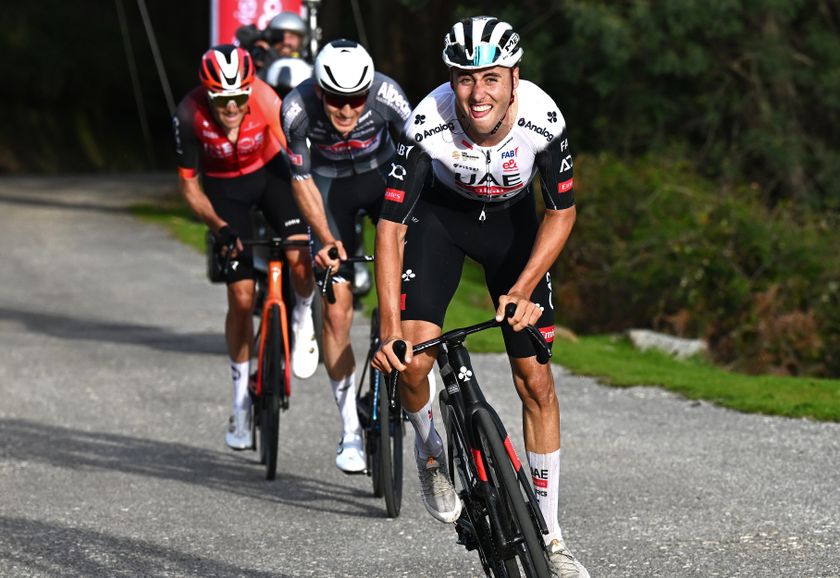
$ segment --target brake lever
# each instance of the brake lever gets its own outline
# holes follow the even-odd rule
[[[525,329],[534,346],[538,363],[545,365],[551,359],[552,352],[541,332],[535,326],[528,324]],[[512,303],[508,303],[505,308],[505,317],[508,319],[514,316],[516,309],[516,305]]]

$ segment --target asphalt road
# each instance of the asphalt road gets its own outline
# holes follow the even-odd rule
[[[223,443],[230,393],[222,332],[224,290],[205,281],[203,257],[127,214],[123,208],[141,198],[154,199],[174,187],[174,179],[167,177],[0,179],[0,576],[478,576],[478,558],[454,544],[454,531],[430,519],[420,504],[413,465],[408,463],[402,516],[395,521],[385,518],[383,501],[372,497],[369,478],[343,476],[333,465],[338,422],[323,367],[309,380],[295,383],[292,404],[281,420],[282,451],[277,480],[267,483],[253,453],[231,453]],[[697,576],[840,577],[840,425],[742,414],[686,400],[654,388],[611,389],[556,369],[563,412],[561,521],[567,543],[595,577]],[[518,410],[503,355],[475,356],[478,375],[522,452]],[[354,332],[362,351],[365,327]]]

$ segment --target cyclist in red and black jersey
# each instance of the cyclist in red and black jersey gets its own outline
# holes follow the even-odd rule
[[[564,119],[553,100],[537,86],[519,77],[519,64],[523,51],[510,24],[485,16],[458,21],[446,36],[443,58],[450,70],[449,82],[436,88],[414,109],[398,146],[376,235],[376,278],[380,310],[382,347],[373,362],[381,371],[401,370],[401,400],[416,433],[415,445],[423,499],[427,510],[438,520],[451,523],[458,519],[462,506],[448,478],[444,447],[434,425],[427,375],[435,360],[434,351],[406,357],[405,365],[393,353],[393,342],[401,338],[408,345],[440,336],[446,309],[457,288],[465,256],[482,264],[489,292],[497,308],[496,320],[503,321],[506,304],[516,304],[515,315],[502,328],[516,388],[522,402],[525,445],[540,508],[548,527],[547,545],[553,574],[567,578],[589,578],[586,569],[571,555],[562,538],[558,520],[560,437],[559,407],[550,366],[538,364],[532,343],[522,331],[527,324],[536,325],[549,342],[553,340],[554,317],[549,270],[566,244],[576,218],[571,159]],[[531,182],[539,172],[545,211],[538,222]]]
[[[282,151],[287,143],[280,124],[281,101],[269,85],[256,78],[252,59],[246,51],[231,45],[219,45],[203,54],[199,75],[202,83],[182,100],[173,119],[181,192],[192,210],[215,233],[221,252],[232,243],[234,247],[226,278],[228,307],[225,330],[234,390],[233,411],[225,441],[232,449],[248,449],[252,446],[248,387],[253,327],[252,312],[254,307],[255,273],[250,248],[245,249],[238,238],[253,238],[251,209],[258,206],[277,234],[289,239],[309,239],[308,229],[291,195],[288,162]],[[318,356],[311,311],[314,285],[309,249],[287,248],[286,258],[291,270],[292,284],[297,298],[292,317],[293,334],[292,369],[298,377],[310,377],[317,367]]]

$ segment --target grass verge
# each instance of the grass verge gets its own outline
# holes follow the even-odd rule
[[[683,395],[690,399],[700,399],[744,412],[840,422],[840,380],[768,376],[749,376],[730,372],[712,365],[701,359],[677,360],[656,351],[639,352],[624,338],[612,336],[586,336],[575,342],[555,341],[555,360],[575,373],[595,377],[604,383],[620,387],[656,385]],[[461,283],[447,314],[445,329],[481,322],[493,317],[493,307],[484,285],[483,274],[475,263],[466,262]],[[189,211],[177,197],[170,201],[153,205],[135,205],[131,212],[145,221],[163,226],[176,238],[204,252],[205,227],[194,219]],[[500,332],[486,331],[470,337],[470,350],[476,352],[500,352],[504,350]],[[376,304],[375,291],[363,299],[367,312]],[[372,252],[373,230],[368,224],[365,235],[366,246]]]

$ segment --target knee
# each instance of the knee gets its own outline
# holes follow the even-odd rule
[[[348,330],[351,323],[353,314],[352,307],[341,307],[336,303],[325,308],[324,315],[324,328],[334,333],[340,331]]]
[[[414,392],[418,392],[425,387],[425,379],[431,370],[435,359],[425,354],[421,354],[414,357],[411,362],[401,374],[402,381],[405,387]]]
[[[517,389],[524,405],[542,409],[546,409],[552,407],[556,407],[558,403],[555,391],[553,378],[550,372],[536,372],[526,377],[515,378],[517,385]]]
[[[241,289],[235,289],[230,292],[228,301],[230,314],[237,317],[246,317],[252,315],[254,303],[253,291]]]

